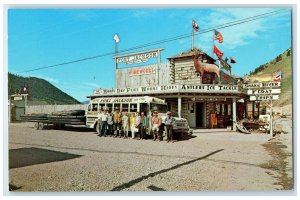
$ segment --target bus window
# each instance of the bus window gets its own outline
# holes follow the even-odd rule
[[[150,110],[153,112],[155,110],[159,112],[160,113],[166,113],[168,110],[168,108],[166,104],[162,104],[150,103]]]
[[[120,104],[114,104],[114,110],[119,109],[120,109]]]
[[[92,104],[92,111],[98,111],[98,104]]]
[[[106,108],[110,111],[112,111],[112,104],[106,104]]]
[[[99,110],[103,110],[105,106],[105,104],[99,104]]]
[[[88,106],[88,109],[86,110],[91,111],[92,105],[90,103]]]
[[[128,110],[129,104],[122,104],[122,112],[126,112],[124,111],[128,112]]]
[[[130,112],[137,112],[137,104],[130,104]]]

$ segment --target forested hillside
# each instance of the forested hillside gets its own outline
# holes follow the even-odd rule
[[[276,72],[280,71],[282,72],[281,89],[280,99],[275,101],[274,102],[274,106],[282,106],[287,105],[292,103],[292,97],[293,91],[292,84],[293,80],[292,63],[292,55],[291,50],[290,48],[286,50],[286,51],[279,55],[274,59],[269,62],[258,67],[253,71],[251,71],[249,76],[244,77],[245,80],[258,81],[268,81],[272,80],[272,74]]]
[[[43,79],[32,77],[25,77],[17,76],[13,74],[9,73],[8,76],[8,91],[9,95],[19,93],[28,93],[28,105],[54,104],[79,104],[81,103],[74,98],[57,88],[51,84],[47,81]],[[24,86],[26,89],[26,91],[24,91]]]

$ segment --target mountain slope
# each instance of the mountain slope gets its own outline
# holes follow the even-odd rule
[[[32,77],[24,78],[26,77],[17,76],[10,73],[8,73],[8,89],[9,95],[11,94],[20,93],[24,93],[23,88],[26,87],[29,95],[28,96],[28,104],[30,105],[53,104],[79,104],[81,103],[69,95],[63,92],[59,89],[54,86],[47,81],[43,79]]]
[[[272,79],[272,74],[278,71],[282,71],[283,75],[281,82],[281,93],[279,97],[279,100],[274,101],[273,105],[276,106],[282,106],[287,105],[292,103],[292,92],[293,94],[292,81],[293,78],[292,73],[292,62],[291,49],[287,49],[286,51],[279,55],[274,59],[267,63],[258,67],[252,73],[251,71],[249,76],[244,77],[244,80],[259,81],[271,81]]]

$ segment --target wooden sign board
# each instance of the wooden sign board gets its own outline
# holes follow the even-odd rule
[[[281,82],[256,82],[258,83],[253,83],[243,84],[243,87],[246,88],[270,88],[270,87],[274,88],[279,87],[281,86]]]
[[[260,95],[265,94],[267,95],[272,94],[279,94],[281,93],[281,89],[249,89],[251,90],[247,90],[247,94],[250,95],[256,94]]]
[[[279,99],[279,95],[259,95],[255,96],[250,96],[250,101],[266,101],[273,100],[277,100]]]

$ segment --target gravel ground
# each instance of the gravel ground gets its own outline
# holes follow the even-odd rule
[[[225,130],[196,130],[192,138],[174,143],[170,143],[147,140],[139,140],[105,137],[99,137],[93,132],[80,127],[75,128],[71,127],[66,130],[34,130],[32,123],[9,124],[9,179],[10,189],[14,191],[99,191],[195,191],[222,191],[264,191],[287,190],[292,189],[292,142],[291,131],[287,134],[277,136],[272,139],[269,134],[248,134],[236,133]],[[291,120],[286,119],[287,125],[291,124]]]

